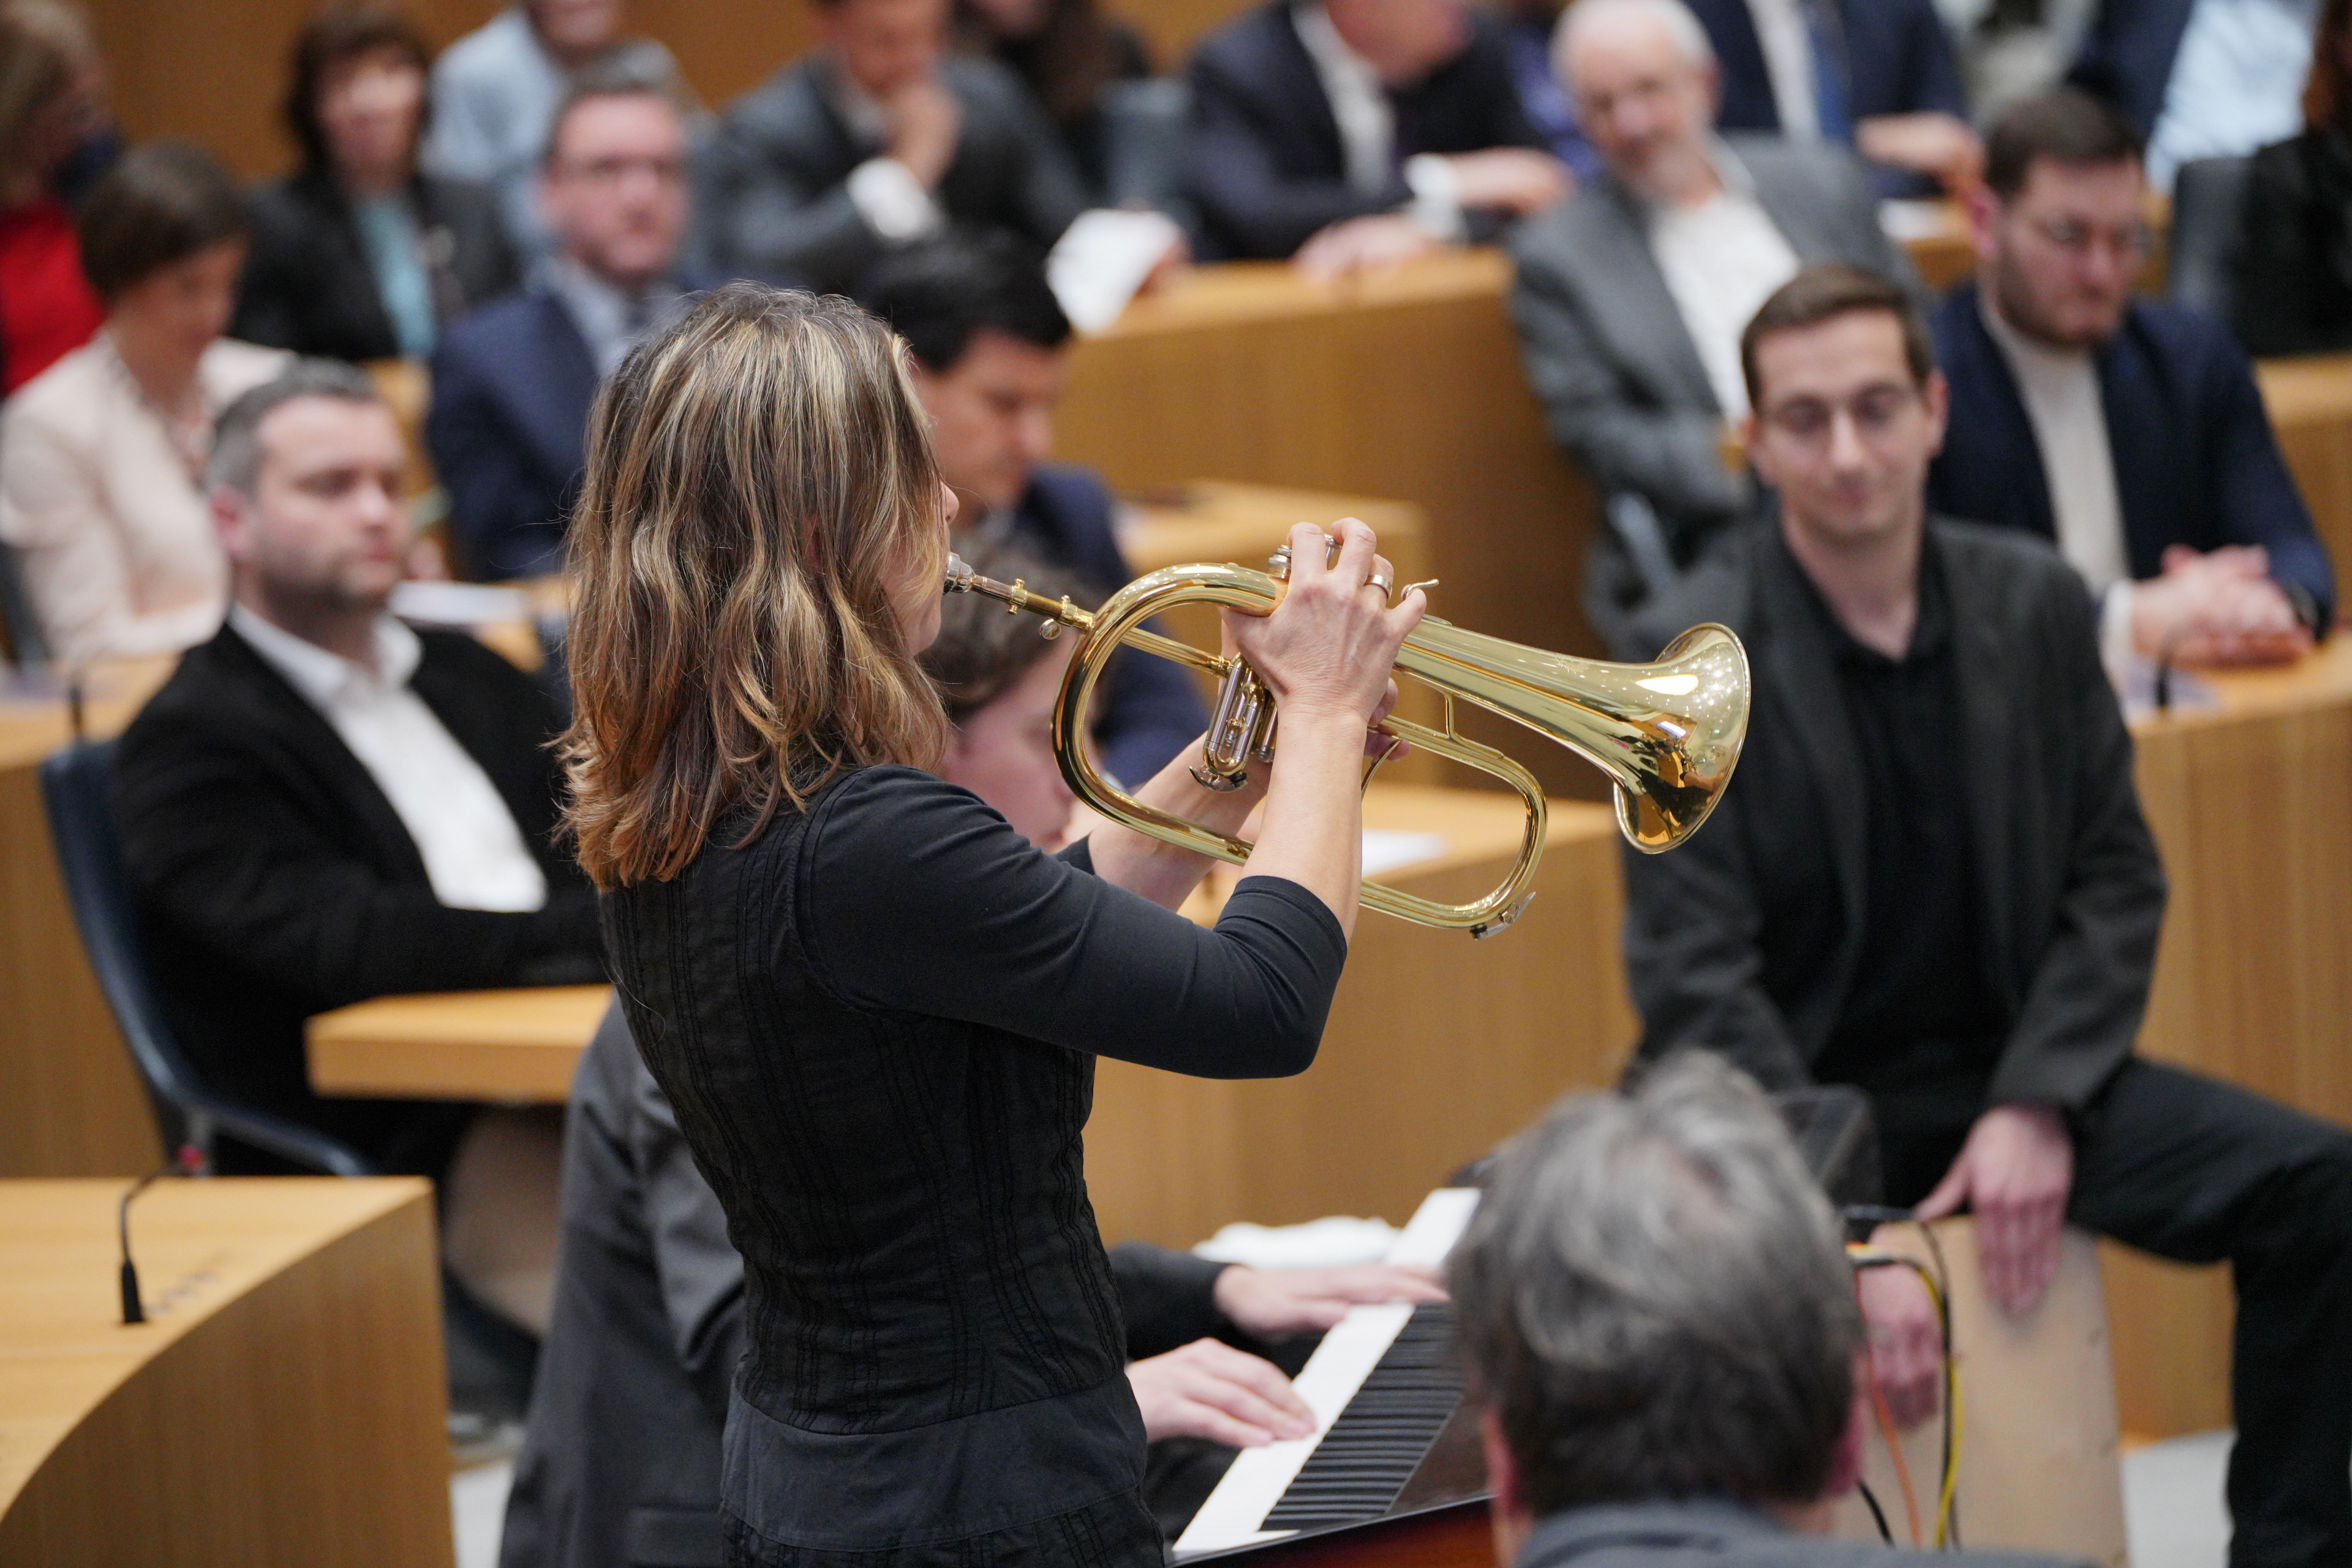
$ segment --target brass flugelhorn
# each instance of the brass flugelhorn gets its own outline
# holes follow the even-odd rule
[[[1456,698],[1501,714],[1569,748],[1611,778],[1620,829],[1635,847],[1654,854],[1675,847],[1701,826],[1733,773],[1744,740],[1750,701],[1750,675],[1743,647],[1728,628],[1707,623],[1683,632],[1652,665],[1627,665],[1572,658],[1471,632],[1426,616],[1400,650],[1395,668],[1436,689],[1443,698],[1443,728],[1434,729],[1391,715],[1380,731],[1503,780],[1525,803],[1526,832],[1510,876],[1480,900],[1447,905],[1367,881],[1360,890],[1364,905],[1420,923],[1487,937],[1509,925],[1526,908],[1546,840],[1547,802],[1537,779],[1516,760],[1455,731]],[[1136,800],[1096,767],[1085,740],[1094,690],[1114,651],[1124,645],[1212,675],[1222,684],[1211,731],[1194,776],[1213,788],[1237,785],[1250,763],[1272,760],[1276,713],[1271,695],[1244,660],[1203,650],[1143,628],[1148,617],[1195,602],[1265,615],[1279,601],[1289,562],[1286,546],[1262,573],[1225,563],[1169,566],[1138,578],[1094,611],[984,577],[950,554],[944,589],[978,594],[1044,618],[1048,638],[1066,626],[1080,635],[1055,705],[1053,737],[1059,765],[1073,792],[1100,814],[1161,840],[1237,865],[1247,862],[1251,844]]]

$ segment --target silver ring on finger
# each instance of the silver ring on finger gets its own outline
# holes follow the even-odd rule
[[[1384,599],[1389,598],[1393,593],[1393,579],[1387,574],[1376,572],[1368,576],[1366,585],[1376,589],[1381,592]]]

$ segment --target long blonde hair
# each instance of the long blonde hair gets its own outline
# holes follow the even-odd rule
[[[586,479],[568,531],[574,604],[568,647],[576,718],[560,744],[572,791],[567,816],[583,869],[604,889],[675,877],[700,851],[724,815],[744,805],[753,813],[737,845],[751,841],[787,802],[795,809],[843,767],[888,762],[935,767],[950,733],[938,695],[905,645],[892,595],[917,570],[939,574],[946,550],[937,468],[898,340],[849,301],[738,282],[711,292],[675,325],[634,351],[600,395],[590,420]]]

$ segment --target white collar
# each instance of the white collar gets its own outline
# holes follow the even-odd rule
[[[400,689],[407,684],[421,660],[421,641],[411,628],[388,614],[378,615],[373,628],[379,670],[374,672],[268,622],[239,602],[232,601],[226,618],[231,627],[315,707],[325,711],[353,694]]]
[[[1737,153],[1721,137],[1710,134],[1706,141],[1706,155],[1719,182],[1719,190],[1706,202],[1690,206],[1669,201],[1654,201],[1621,180],[1621,184],[1634,195],[1640,206],[1654,215],[1698,212],[1718,198],[1727,198],[1735,202],[1759,205],[1752,174]]]

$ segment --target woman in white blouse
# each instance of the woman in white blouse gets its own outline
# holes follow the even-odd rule
[[[219,626],[226,598],[226,573],[201,482],[215,416],[239,394],[278,374],[290,356],[224,339],[246,250],[246,210],[232,177],[214,158],[188,143],[163,142],[129,152],[91,193],[78,221],[83,265],[109,313],[102,331],[26,384],[0,413],[0,537],[18,552],[26,587],[52,658],[70,671],[99,659],[175,652],[207,637]]]

